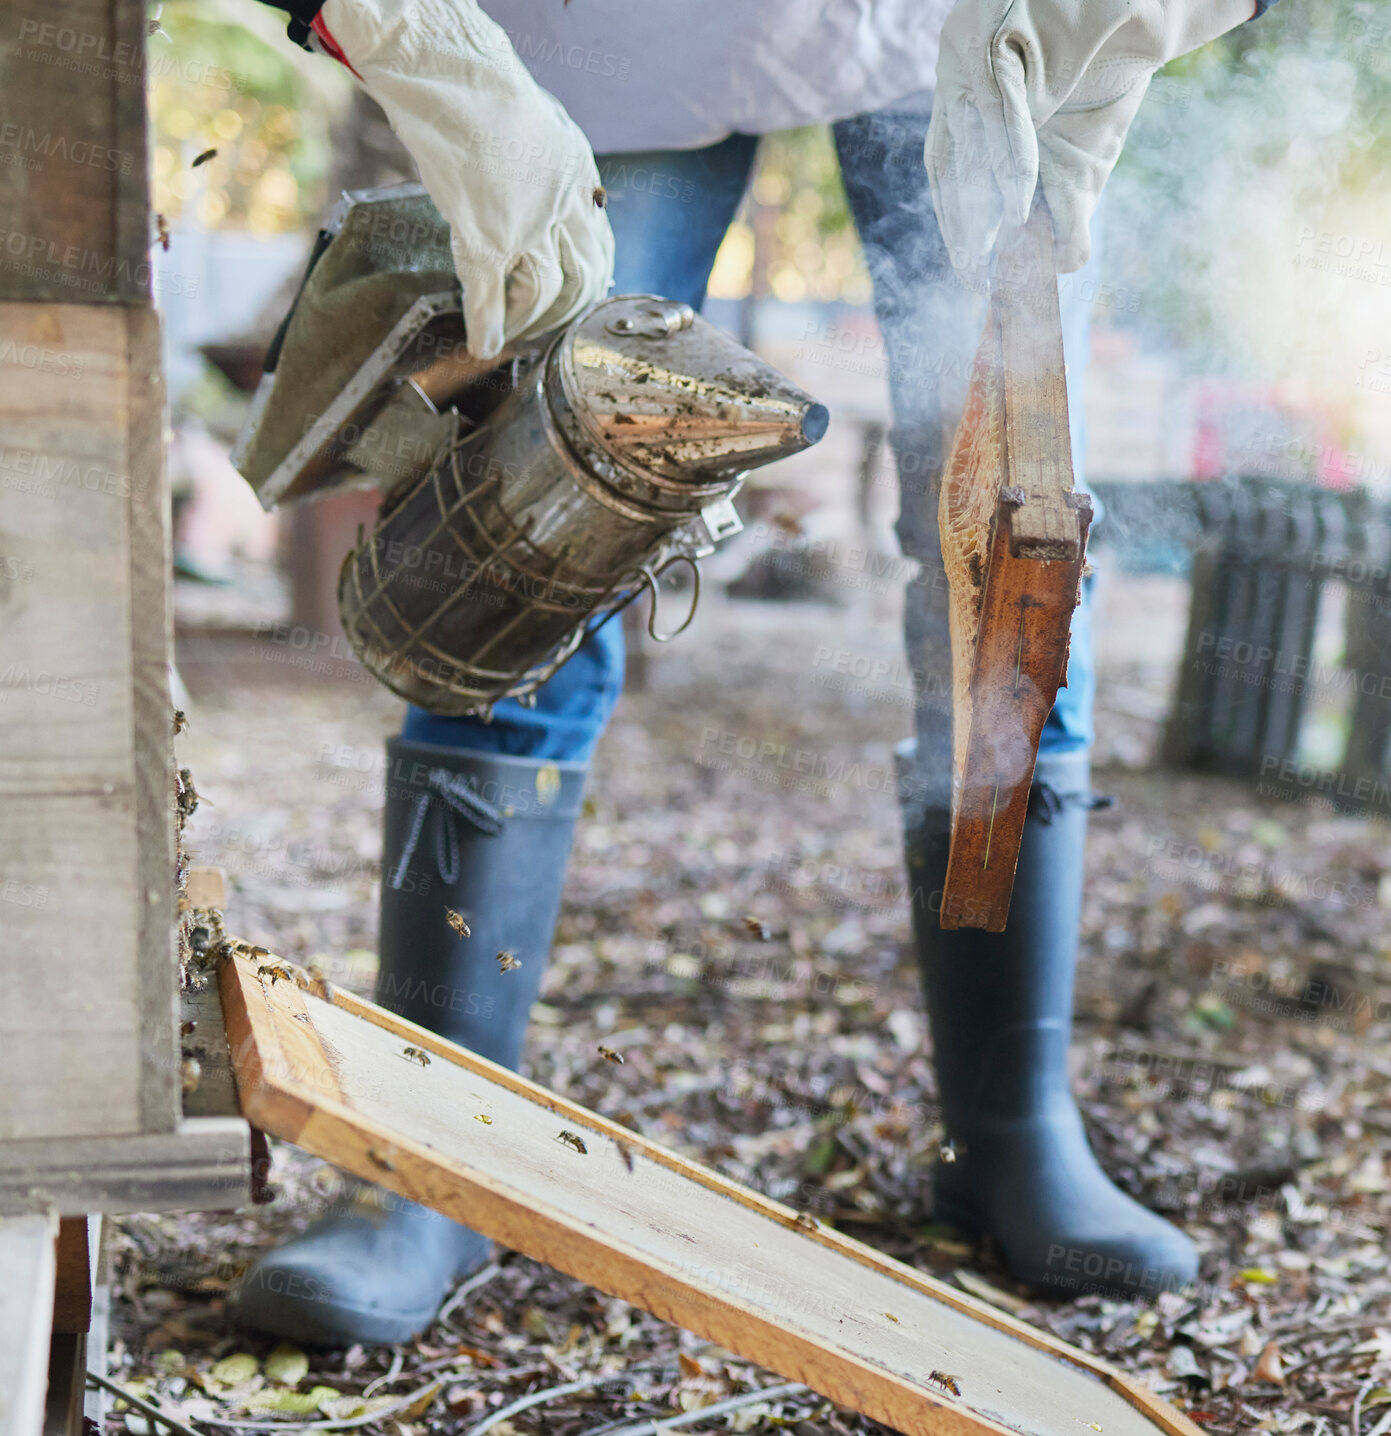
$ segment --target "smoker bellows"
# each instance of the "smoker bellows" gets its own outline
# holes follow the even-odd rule
[[[697,560],[742,526],[731,502],[747,471],[815,443],[826,430],[827,410],[682,304],[647,295],[606,299],[540,345],[486,370],[468,355],[446,227],[419,185],[349,193],[321,235],[301,290],[275,342],[233,460],[267,506],[350,484],[381,486],[385,496],[376,526],[347,557],[340,578],[340,610],[348,637],[367,668],[402,697],[440,714],[486,712],[502,696],[526,697],[576,650],[588,630],[648,588],[654,593],[662,570],[682,562],[696,569],[691,611],[699,591]]]

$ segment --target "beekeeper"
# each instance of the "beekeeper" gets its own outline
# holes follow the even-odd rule
[[[1040,188],[1053,216],[1060,273],[1088,263],[1092,213],[1155,69],[1261,12],[1265,0],[703,0],[355,0],[283,0],[293,38],[344,63],[384,110],[450,227],[472,350],[485,357],[562,324],[608,291],[656,293],[700,307],[721,240],[743,197],[760,134],[829,121],[867,264],[890,370],[902,548],[924,575],[909,587],[905,635],[919,690],[912,781],[904,784],[906,860],[945,1131],[956,1161],[937,1166],[932,1201],[938,1218],[991,1236],[1013,1274],[1041,1290],[1068,1294],[1082,1273],[1130,1296],[1183,1286],[1196,1275],[1196,1250],[1187,1236],[1119,1190],[1093,1157],[1068,1083],[1067,1060],[1090,788],[1092,674],[1086,602],[1076,612],[1068,681],[1044,730],[1007,931],[940,930],[936,915],[946,861],[951,769],[950,656],[936,524],[937,485],[981,320],[988,261],[1001,223],[1022,224]],[[495,1061],[514,1067],[550,945],[587,763],[618,696],[624,666],[620,625],[608,623],[539,691],[534,708],[500,702],[490,723],[411,710],[391,750],[384,839],[379,1000]],[[454,1283],[485,1261],[489,1245],[480,1235],[413,1204],[389,1200],[336,1211],[259,1259],[236,1293],[242,1321],[305,1343],[396,1342],[425,1327]],[[547,795],[495,829],[457,794],[510,787]],[[1069,285],[1063,307],[1072,414],[1079,417],[1087,318]],[[460,937],[440,919],[446,904],[466,915],[473,936]],[[523,966],[499,983],[495,954],[512,951]]]

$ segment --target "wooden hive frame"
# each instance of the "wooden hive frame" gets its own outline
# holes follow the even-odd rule
[[[1021,1432],[1060,1436],[1098,1427],[1111,1436],[1196,1436],[1197,1427],[1134,1380],[1086,1353],[721,1176],[424,1029],[269,958],[231,958],[221,964],[219,983],[243,1111],[258,1127],[399,1195],[434,1208],[534,1258],[682,1326],[912,1436],[972,1436]],[[958,1377],[959,1396],[931,1378],[933,1369]]]
[[[1089,496],[1074,491],[1061,330],[1050,216],[1040,195],[1028,223],[1001,239],[989,316],[972,372],[966,403],[943,477],[939,516],[944,565],[949,583],[953,686],[953,779],[951,844],[940,918],[943,928],[978,927],[997,932],[1005,926],[1041,731],[1066,676],[1070,622],[1079,597],[1091,508]]]

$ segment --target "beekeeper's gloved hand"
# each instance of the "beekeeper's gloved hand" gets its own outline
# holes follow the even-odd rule
[[[455,265],[462,284],[469,351],[481,358],[493,358],[505,345],[552,330],[604,295],[612,281],[613,237],[599,200],[597,168],[586,138],[557,101],[531,79],[503,31],[470,0],[326,0],[311,26],[322,47],[350,67],[382,109],[419,168],[424,185],[450,227]]]
[[[1027,219],[1037,182],[1041,186],[1053,218],[1058,271],[1081,269],[1090,255],[1089,219],[1155,70],[1254,16],[1265,5],[1257,0],[958,0],[942,28],[935,99],[924,152],[935,208],[953,264],[964,270],[983,263],[990,254],[1002,219],[1019,226]]]

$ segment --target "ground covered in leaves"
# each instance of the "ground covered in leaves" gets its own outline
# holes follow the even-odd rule
[[[1386,1271],[1391,991],[1385,918],[1391,899],[1391,835],[1382,823],[1261,799],[1250,786],[1148,768],[1182,614],[1182,593],[1113,580],[1103,634],[1098,788],[1118,801],[1093,819],[1074,1049],[1077,1088],[1099,1157],[1119,1184],[1190,1231],[1204,1253],[1200,1287],[1131,1305],[1089,1295],[1046,1305],[1021,1296],[991,1256],[927,1217],[941,1131],[907,931],[890,750],[909,728],[909,679],[899,660],[893,593],[856,583],[841,605],[711,601],[694,632],[653,661],[645,688],[627,693],[595,764],[553,960],[527,1046],[527,1071],[540,1081],[945,1280],[956,1282],[1141,1376],[1211,1431],[1391,1431],[1391,1275]],[[127,1217],[117,1227],[114,1378],[217,1430],[311,1422],[381,1431],[466,1433],[528,1393],[553,1393],[490,1428],[502,1436],[605,1431],[722,1401],[779,1379],[519,1256],[504,1254],[416,1341],[399,1348],[301,1354],[236,1330],[226,1316],[227,1286],[259,1250],[333,1200],[341,1179],[319,1162],[277,1146],[272,1205],[232,1214]],[[382,739],[400,719],[385,691],[297,671],[292,654],[255,675],[196,685],[179,751],[206,800],[186,831],[192,858],[227,869],[229,930],[366,992],[372,979]],[[711,1426],[861,1433],[873,1423],[796,1391],[709,1417]],[[1173,622],[1155,638],[1155,614],[1167,604]],[[599,1043],[623,1053],[622,1066],[596,1056]]]

